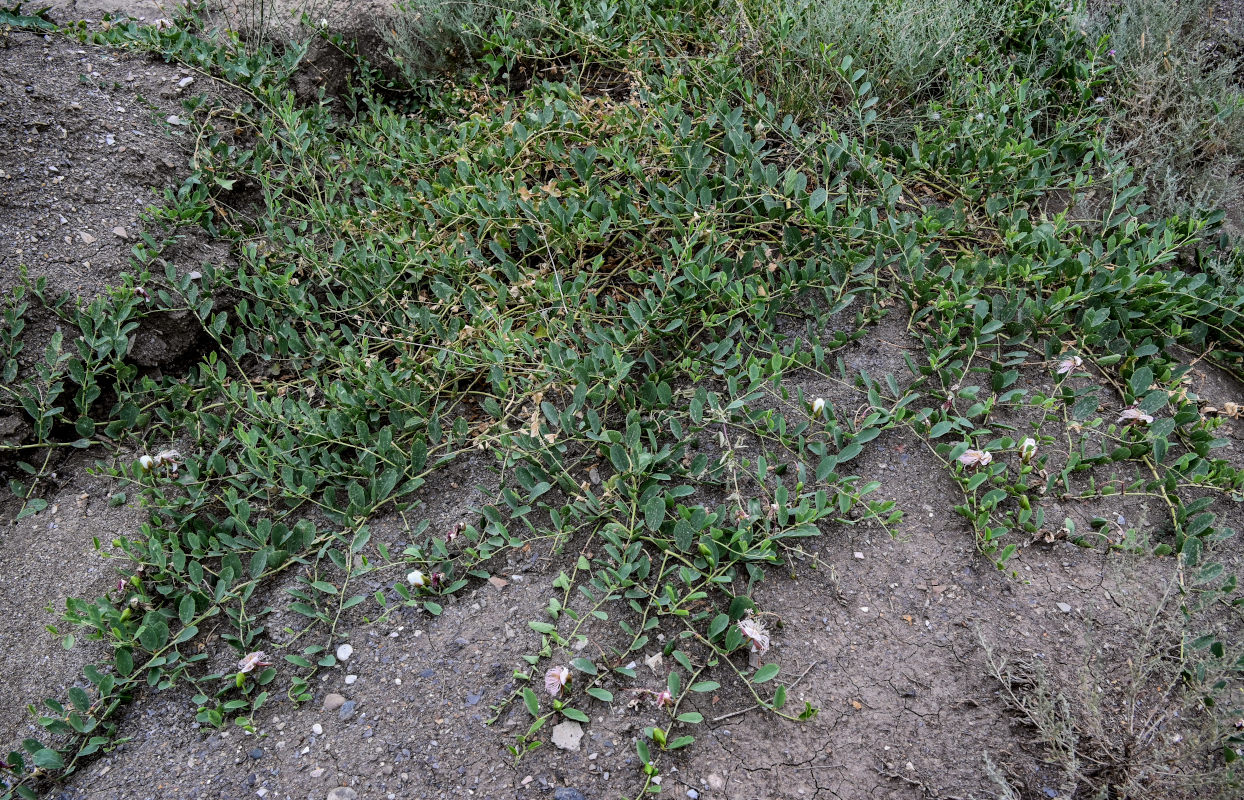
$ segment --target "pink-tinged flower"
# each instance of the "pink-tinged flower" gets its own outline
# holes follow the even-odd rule
[[[956,459],[965,466],[985,466],[992,462],[993,457],[990,452],[982,450],[968,449]]]
[[[137,286],[134,290],[135,295],[142,299],[143,302],[150,302],[150,296],[146,289],[141,286]]]
[[[1056,372],[1061,375],[1069,373],[1077,369],[1083,364],[1083,360],[1078,356],[1073,355],[1059,361]]]
[[[666,689],[657,694],[657,701],[658,707],[663,707],[672,706],[674,702],[673,696],[670,691]]]
[[[1136,407],[1132,407],[1123,410],[1120,415],[1117,421],[1123,423],[1142,423],[1147,425],[1155,421],[1152,416],[1141,411]]]
[[[571,674],[568,668],[561,666],[555,666],[548,669],[545,674],[545,687],[547,692],[553,697],[558,697],[563,688],[571,682]]]
[[[1035,440],[1029,437],[1024,439],[1021,443],[1019,447],[1021,458],[1026,463],[1035,456],[1037,449],[1037,444]]]
[[[259,667],[272,666],[266,653],[262,651],[256,651],[248,654],[238,662],[238,668],[240,673],[248,673]]]
[[[441,587],[444,585],[446,577],[444,572],[433,572],[431,575],[431,588],[436,589]]]
[[[1116,56],[1116,49],[1112,48],[1107,51],[1107,56],[1112,57]]]
[[[761,621],[750,617],[740,620],[737,624],[740,631],[749,645],[749,664],[754,667],[759,667],[759,657],[770,648],[770,635]]]

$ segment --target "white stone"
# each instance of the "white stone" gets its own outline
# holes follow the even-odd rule
[[[336,656],[339,661],[346,661],[353,655],[353,647],[347,643],[339,646],[336,650]]]
[[[557,748],[577,752],[580,748],[580,741],[584,734],[582,727],[577,721],[564,721],[554,727],[552,733],[552,742]]]

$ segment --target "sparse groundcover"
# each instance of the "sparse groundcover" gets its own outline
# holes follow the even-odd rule
[[[163,232],[134,247],[134,277],[88,307],[50,296],[37,282],[5,297],[0,412],[26,415],[29,435],[2,445],[23,519],[45,509],[39,480],[64,448],[92,449],[150,514],[143,528],[110,543],[132,561],[123,581],[104,597],[71,599],[56,634],[103,641],[113,657],[85,671],[90,685],[38,706],[45,738],[25,740],[5,761],[5,792],[28,797],[116,741],[120,708],[144,689],[189,688],[199,725],[253,730],[261,707],[311,701],[317,676],[352,656],[351,625],[417,610],[434,616],[512,557],[549,559],[554,593],[528,626],[539,638],[490,716],[530,716],[507,740],[513,762],[529,758],[561,722],[588,723],[603,708],[659,719],[634,735],[633,794],[659,793],[720,695],[738,712],[768,712],[795,725],[817,716],[792,659],[776,657],[788,612],[758,603],[758,587],[817,560],[809,541],[859,525],[894,533],[905,512],[856,466],[889,435],[914,436],[960,491],[938,511],[967,521],[982,564],[1020,579],[1025,547],[1059,541],[1170,562],[1178,568],[1175,635],[1151,646],[1177,661],[1134,677],[1137,694],[1161,683],[1169,709],[1198,709],[1195,754],[1132,747],[1172,717],[1157,712],[1120,740],[1101,741],[1035,667],[989,656],[1006,702],[1035,726],[1071,797],[1233,789],[1241,747],[1239,597],[1223,508],[1243,498],[1244,477],[1219,431],[1237,407],[1208,407],[1190,381],[1199,363],[1237,380],[1244,368],[1244,295],[1201,264],[1216,244],[1224,213],[1189,205],[1181,216],[1154,217],[1130,166],[1111,145],[1101,94],[1120,79],[1109,38],[1085,33],[1082,9],[1059,3],[817,3],[626,0],[617,4],[545,1],[516,5],[411,4],[391,33],[404,84],[361,62],[338,116],[328,103],[301,104],[290,88],[306,45],[275,46],[204,28],[193,13],[171,25],[64,29],[58,35],[160,55],[238,86],[249,101],[189,103],[197,144],[191,174],[150,216]],[[133,326],[152,313],[192,314],[204,332],[195,363],[153,374],[130,363]],[[419,492],[468,457],[491,463],[490,499],[447,530],[419,520]],[[201,228],[232,243],[236,264],[180,273],[162,256],[187,230]],[[844,356],[881,322],[903,337],[902,368],[875,375]],[[1051,517],[1051,502],[1153,504],[1159,519]],[[56,310],[65,328],[35,360],[23,353],[22,320],[34,306]],[[378,520],[413,519],[400,546],[374,535]],[[1010,778],[990,760],[988,772],[1009,793]],[[11,26],[42,24],[6,11]]]

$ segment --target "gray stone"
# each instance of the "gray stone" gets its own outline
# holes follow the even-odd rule
[[[350,700],[352,701],[347,701],[341,705],[338,716],[341,721],[349,719],[354,713],[356,706],[356,701]]]
[[[358,800],[358,794],[354,789],[347,787],[338,787],[329,792],[326,800]]]
[[[587,798],[580,790],[569,787],[554,789],[553,800],[587,800]]]
[[[346,702],[344,696],[334,693],[329,693],[324,699],[322,707],[324,711],[332,711],[341,708]]]

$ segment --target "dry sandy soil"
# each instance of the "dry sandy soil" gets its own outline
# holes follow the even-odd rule
[[[663,795],[678,798],[979,798],[1007,796],[999,780],[1023,798],[1073,797],[1056,755],[1007,698],[1064,694],[1081,757],[1109,768],[1112,749],[1127,744],[1138,762],[1150,752],[1158,765],[1196,751],[1196,719],[1171,718],[1159,731],[1127,727],[1163,703],[1160,690],[1135,671],[1179,643],[1174,560],[1039,542],[1019,553],[1008,576],[976,553],[969,528],[948,508],[957,488],[919,441],[893,432],[879,439],[858,467],[907,513],[894,537],[867,525],[830,527],[783,576],[774,571],[755,593],[759,605],[781,616],[773,650],[785,676],[802,676],[790,695],[822,709],[816,719],[801,725],[774,720],[728,688],[698,698],[707,723],[664,776]],[[103,800],[230,798],[345,800],[352,798],[611,798],[636,795],[642,785],[633,742],[643,728],[658,721],[650,704],[589,707],[582,740],[569,750],[547,744],[515,765],[504,748],[529,721],[521,706],[508,706],[493,725],[484,724],[514,689],[513,671],[539,643],[526,621],[540,618],[563,558],[535,551],[528,559],[493,566],[502,583],[483,582],[459,596],[436,619],[410,608],[378,625],[357,617],[346,632],[355,649],[349,661],[320,675],[311,704],[272,701],[257,716],[258,735],[199,727],[189,696],[178,690],[140,695],[124,714],[120,730],[126,741],[88,764],[51,796]],[[145,206],[186,173],[190,144],[170,118],[187,95],[212,88],[172,65],[77,45],[60,38],[13,33],[0,60],[0,291],[11,291],[19,263],[60,291],[87,298],[120,281]],[[24,707],[81,680],[80,669],[97,654],[87,642],[65,651],[57,637],[42,633],[67,594],[94,597],[117,579],[114,564],[92,545],[142,524],[142,509],[107,502],[118,487],[90,470],[98,454],[87,452],[53,464],[46,511],[0,530],[0,738],[7,745],[37,731]],[[403,545],[421,517],[440,530],[476,515],[488,492],[483,464],[464,463],[423,490],[424,505],[414,516],[376,521],[373,540]],[[903,326],[885,322],[847,355],[849,364],[879,375],[902,370]],[[1161,514],[1141,504],[1063,507],[1051,502],[1046,515],[1086,522],[1096,515],[1154,529]],[[1219,375],[1203,375],[1202,393],[1218,405],[1243,394]],[[60,20],[118,9],[92,2],[56,8]],[[185,248],[180,270],[221,254],[200,243]],[[1019,664],[1010,683],[994,678],[990,655]],[[808,382],[805,393],[843,402],[842,388]],[[135,16],[154,16],[154,5],[125,4]],[[0,510],[10,520],[20,505],[7,500]],[[640,679],[660,682],[641,662]],[[1225,436],[1239,437],[1239,423],[1229,422]]]

